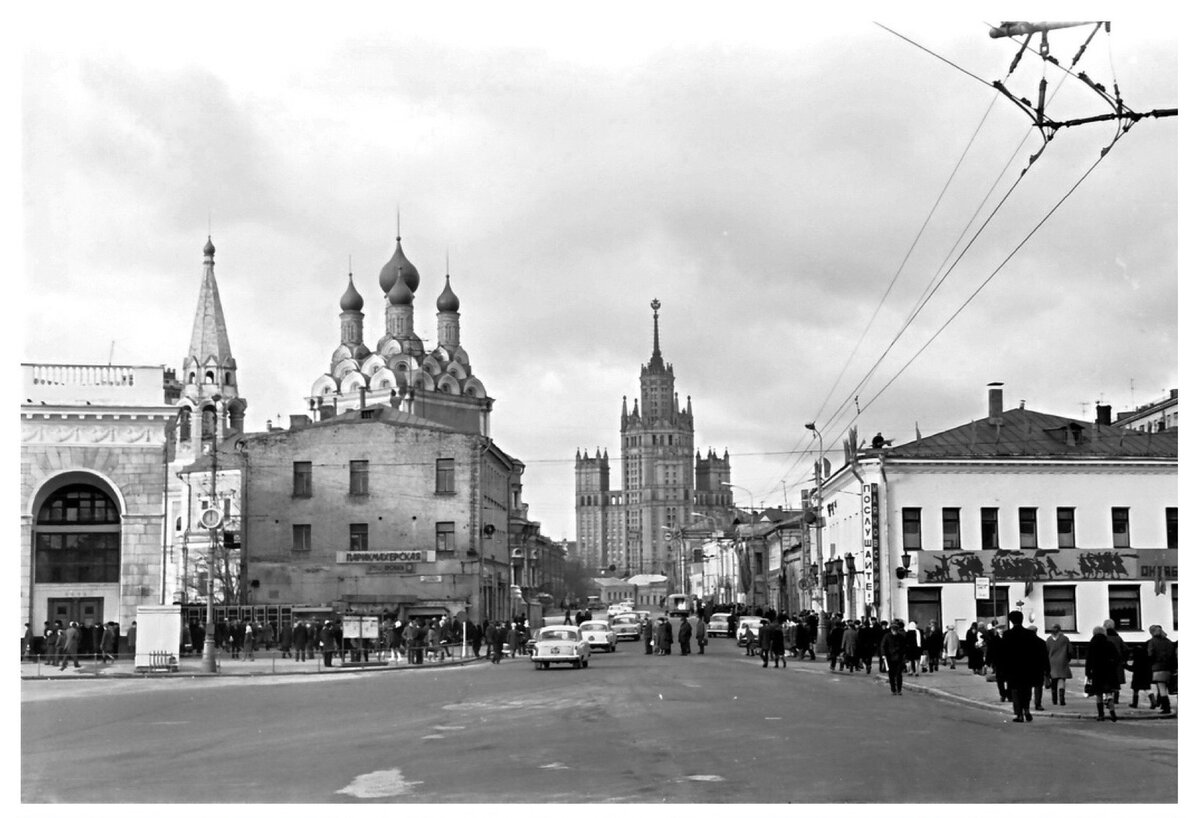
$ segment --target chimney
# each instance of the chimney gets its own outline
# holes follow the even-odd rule
[[[1111,413],[1111,406],[1109,405],[1097,404],[1096,410],[1097,408],[1096,425],[1108,426],[1112,424]]]
[[[993,382],[988,384],[988,424],[998,426],[1004,424],[1001,416],[1003,412],[1003,403],[1002,382]]]
[[[310,418],[304,414],[291,414],[289,417],[290,424],[289,428],[294,430],[308,426],[311,422]]]

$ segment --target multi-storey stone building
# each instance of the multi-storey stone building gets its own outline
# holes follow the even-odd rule
[[[694,524],[698,515],[720,524],[732,518],[729,455],[719,456],[710,450],[705,458],[694,449],[694,418],[690,395],[681,407],[672,364],[664,363],[659,340],[659,301],[651,302],[653,313],[653,346],[650,361],[641,367],[639,396],[630,410],[627,397],[622,398],[620,487],[614,485],[607,451],[592,454],[576,452],[576,515],[578,547],[585,564],[595,569],[611,566],[625,573],[662,573],[672,577],[682,577],[681,530]]]

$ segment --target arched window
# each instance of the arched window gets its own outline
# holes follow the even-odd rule
[[[211,441],[215,437],[216,421],[216,408],[210,405],[202,408],[202,418],[201,441]]]
[[[179,438],[180,442],[191,441],[192,411],[190,407],[184,407],[180,410],[179,419]]]
[[[196,384],[196,374],[194,371],[189,373],[188,378],[188,384]]]
[[[226,372],[224,375],[224,385],[232,385],[232,373]]]
[[[107,493],[93,486],[76,484],[66,486],[52,493],[38,510],[35,532],[35,581],[41,583],[114,583],[120,580],[120,517],[117,505]]]
[[[213,371],[207,370],[205,376],[205,384],[215,384],[215,376]]]

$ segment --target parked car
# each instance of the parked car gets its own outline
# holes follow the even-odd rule
[[[760,629],[767,623],[763,617],[749,616],[740,617],[737,632],[737,644],[742,647],[749,641],[757,642]]]
[[[717,612],[711,615],[707,625],[707,632],[709,637],[728,637],[729,633],[729,621],[732,616],[728,613]]]
[[[592,650],[603,650],[607,652],[612,652],[616,650],[617,635],[607,621],[585,621],[580,627],[581,635],[588,643]]]
[[[635,612],[628,612],[615,615],[609,623],[618,641],[623,640],[639,640],[641,633],[641,617]]]
[[[556,625],[541,628],[537,633],[531,658],[535,669],[545,669],[556,663],[567,663],[576,668],[587,668],[591,649],[589,643],[583,636],[579,627],[568,625]]]
[[[611,604],[607,610],[607,614],[610,619],[616,615],[632,611],[632,604],[625,602]]]

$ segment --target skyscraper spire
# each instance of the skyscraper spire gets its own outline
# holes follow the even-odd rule
[[[662,358],[660,347],[659,338],[658,311],[662,304],[656,298],[651,301],[651,305],[653,312],[653,320],[654,324],[653,335],[653,348],[651,362],[661,362]]]
[[[187,358],[184,365],[185,379],[190,374],[194,375],[196,384],[209,383],[216,387],[208,392],[219,392],[226,374],[230,374],[230,385],[235,384],[233,373],[236,367],[230,348],[222,306],[215,276],[215,248],[209,236],[203,250],[204,255],[202,284],[198,300]]]

